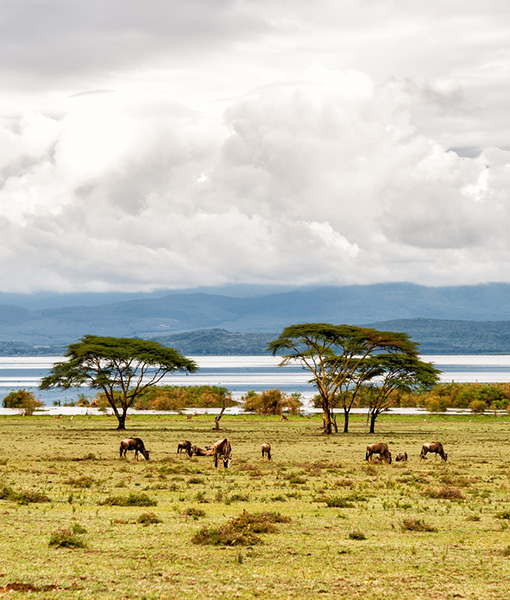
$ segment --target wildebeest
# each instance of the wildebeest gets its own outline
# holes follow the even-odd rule
[[[150,451],[145,448],[144,443],[141,438],[125,438],[120,443],[120,457],[126,457],[126,451],[134,451],[136,460],[138,460],[138,451],[142,454],[146,460],[149,460],[149,455]]]
[[[191,448],[192,455],[195,456],[212,456],[214,453],[213,449],[209,446],[208,447],[207,445],[205,449],[203,449],[195,445],[194,444]]]
[[[231,457],[231,445],[228,439],[224,437],[224,439],[219,440],[214,444],[212,449],[213,451],[215,465],[216,469],[218,465],[218,460],[221,456],[223,463],[224,468],[229,468]]]
[[[183,451],[187,452],[188,456],[191,457],[192,455],[192,446],[190,441],[179,441],[177,447],[177,454],[179,454]]]
[[[380,459],[391,464],[392,461],[391,454],[386,443],[374,443],[367,446],[366,451],[366,460],[369,461],[374,454],[379,454]]]
[[[397,462],[402,461],[406,461],[408,460],[408,456],[406,452],[402,453],[400,453],[396,455],[395,459]]]
[[[441,442],[433,442],[431,443],[427,443],[423,444],[422,449],[420,455],[420,459],[426,460],[427,453],[436,453],[436,459],[438,454],[445,463],[447,460],[447,454],[444,450],[443,446]]]
[[[263,443],[261,446],[262,458],[264,459],[265,456],[267,456],[268,461],[271,461],[271,445],[268,443]]]

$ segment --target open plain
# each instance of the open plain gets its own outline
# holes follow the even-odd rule
[[[206,415],[188,420],[183,416],[144,415],[130,418],[126,432],[117,431],[112,417],[0,417],[0,596],[12,598],[143,599],[271,599],[348,598],[397,600],[507,598],[510,581],[510,425],[509,416],[383,416],[377,422],[376,435],[369,436],[365,418],[353,416],[350,434],[321,435],[319,418],[223,417],[221,432],[212,431],[213,418]],[[185,439],[202,447],[227,436],[233,448],[231,469],[214,469],[212,458],[176,455],[177,442]],[[376,440],[387,443],[393,455],[406,451],[409,462],[366,463],[365,447]],[[119,458],[119,441],[126,436],[141,437],[151,452],[150,461]],[[419,462],[422,443],[441,440],[449,456],[446,463],[433,456]],[[272,461],[262,460],[260,446],[264,441],[272,445]]]

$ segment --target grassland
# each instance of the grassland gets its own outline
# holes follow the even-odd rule
[[[319,420],[295,417],[287,422],[261,417],[223,417],[221,435],[230,438],[234,452],[231,470],[214,469],[211,457],[193,458],[175,454],[177,442],[185,438],[202,447],[218,439],[210,417],[199,418],[142,416],[129,419],[126,434],[143,438],[151,452],[151,461],[118,458],[118,445],[123,436],[109,417],[50,418],[39,417],[0,417],[0,598],[42,598],[253,599],[350,598],[395,600],[508,598],[510,577],[510,422],[504,417],[385,417],[378,420],[376,436],[368,436],[366,421],[353,419],[349,435],[320,436]],[[364,447],[372,441],[386,441],[393,453],[408,451],[408,463],[366,464]],[[433,458],[420,463],[418,456],[423,441],[441,440],[449,456],[447,464]],[[228,546],[219,533],[232,530],[233,518],[244,535]],[[273,462],[262,462],[259,444],[268,441],[273,447]],[[257,518],[270,520],[269,533],[258,533]]]

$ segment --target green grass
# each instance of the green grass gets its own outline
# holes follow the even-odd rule
[[[117,432],[112,417],[0,417],[3,441],[0,457],[0,591],[17,600],[30,594],[38,598],[121,600],[126,598],[175,599],[348,599],[423,600],[431,598],[505,599],[510,571],[510,449],[507,417],[384,416],[377,424],[377,435],[367,435],[366,419],[353,419],[349,435],[321,436],[319,419],[291,418],[287,423],[271,417],[222,417],[222,432],[211,431],[213,417],[132,416],[126,432]],[[185,438],[202,447],[225,435],[231,440],[233,451],[231,470],[215,469],[211,457],[176,456],[177,441]],[[364,458],[367,443],[385,441],[393,453],[408,451],[408,463],[367,464]],[[119,439],[130,435],[142,438],[151,450],[150,461],[118,458]],[[433,459],[418,460],[422,443],[435,440],[442,441],[448,454],[448,463]],[[267,441],[273,446],[273,461],[264,463],[260,456],[260,443]]]

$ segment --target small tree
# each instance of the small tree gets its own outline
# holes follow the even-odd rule
[[[19,389],[19,390],[11,392],[3,398],[3,408],[12,408],[19,409],[24,416],[32,415],[36,409],[42,407],[43,403],[39,400],[35,398],[34,392],[23,389]]]
[[[190,373],[198,370],[196,364],[172,348],[165,348],[156,342],[137,339],[106,337],[87,335],[78,342],[70,345],[65,355],[68,360],[54,364],[49,375],[43,378],[40,384],[40,389],[59,387],[66,389],[86,385],[101,390],[118,420],[118,429],[124,430],[128,408],[132,406],[135,399],[149,387],[161,381],[164,376],[175,371]]]
[[[416,357],[401,353],[388,354],[384,353],[368,358],[362,368],[363,393],[369,406],[368,416],[370,423],[370,433],[375,433],[375,422],[378,416],[392,405],[397,391],[404,392],[430,390],[438,381],[440,372],[430,363],[422,361]]]

